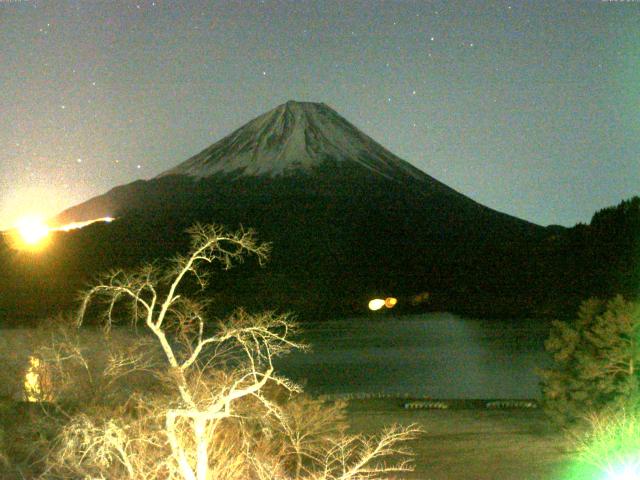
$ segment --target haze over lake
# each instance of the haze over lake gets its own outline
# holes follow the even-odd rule
[[[511,321],[482,320],[463,318],[447,313],[395,316],[386,314],[332,321],[305,326],[304,339],[312,346],[312,351],[305,353],[296,352],[278,361],[277,367],[280,373],[303,382],[308,393],[379,393],[465,399],[480,398],[540,398],[539,380],[534,369],[547,365],[550,359],[544,350],[544,340],[548,335],[549,323],[531,320]]]

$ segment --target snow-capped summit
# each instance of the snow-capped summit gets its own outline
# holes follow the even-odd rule
[[[273,177],[305,172],[328,161],[335,162],[338,166],[343,162],[354,162],[367,169],[383,176],[394,179],[401,175],[424,180],[427,175],[396,156],[359,130],[324,103],[288,101],[252,120],[226,137],[175,167],[162,173],[159,177],[175,174],[204,178],[222,173],[234,176],[268,176]]]

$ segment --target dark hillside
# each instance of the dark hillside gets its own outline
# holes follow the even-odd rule
[[[195,222],[221,224],[233,229],[241,225],[257,229],[260,238],[273,244],[272,260],[262,270],[249,262],[212,284],[208,293],[220,310],[243,304],[251,308],[291,310],[311,318],[360,313],[371,297],[393,295],[400,299],[397,309],[447,310],[477,316],[525,317],[570,312],[588,295],[632,294],[638,283],[638,198],[595,214],[590,226],[544,228],[485,207],[450,188],[389,152],[324,104],[288,102],[256,118],[193,157],[153,179],[123,185],[61,213],[55,220],[61,224],[114,215],[118,220],[67,233],[57,233],[46,250],[37,254],[12,251],[3,246],[0,311],[4,318],[32,317],[71,305],[77,290],[102,271],[164,259],[189,247],[184,231]],[[416,306],[416,294],[423,300]]]

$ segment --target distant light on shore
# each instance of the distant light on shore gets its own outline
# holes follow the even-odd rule
[[[385,306],[385,300],[381,299],[372,299],[368,304],[368,308],[373,311],[375,311],[379,310],[383,307]]]
[[[86,221],[78,222],[74,222],[58,227],[50,229],[56,231],[63,231],[67,232],[71,230],[79,229],[87,226],[91,224],[100,222],[107,223],[111,223],[115,218],[109,216],[103,217]]]
[[[389,309],[394,307],[397,303],[397,299],[393,297],[388,297],[384,299],[378,298],[370,300],[368,304],[368,308],[372,311],[376,311],[381,309],[381,308],[385,307]]]
[[[116,218],[108,216],[80,222],[74,222],[56,227],[50,227],[41,217],[35,216],[29,216],[21,219],[16,223],[14,228],[3,232],[9,239],[11,247],[17,250],[22,250],[35,252],[43,249],[49,242],[51,232],[60,231],[66,232],[83,228],[94,223],[102,222],[105,223],[111,223]]]
[[[46,223],[39,217],[25,217],[17,222],[16,229],[21,243],[27,248],[32,249],[36,249],[40,246],[42,246],[49,235],[50,230]]]

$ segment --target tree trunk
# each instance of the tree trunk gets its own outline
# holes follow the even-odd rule
[[[196,480],[196,476],[190,466],[186,456],[179,443],[175,426],[176,417],[175,412],[169,411],[166,416],[166,430],[168,438],[172,451],[175,456],[179,466],[182,476],[184,480]]]
[[[205,433],[206,433],[206,428],[207,420],[195,417],[194,422],[194,430],[196,442],[197,454],[197,463],[196,470],[197,480],[206,480],[209,467],[208,464],[208,445]]]

